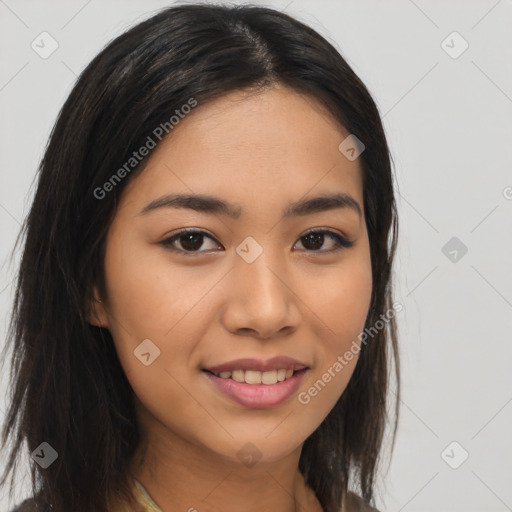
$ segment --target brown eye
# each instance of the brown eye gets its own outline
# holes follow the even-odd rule
[[[176,234],[160,242],[160,244],[172,251],[184,253],[201,253],[206,251],[200,251],[200,250],[204,243],[205,238],[209,239],[213,241],[214,239],[203,231],[186,229],[188,230],[183,230]],[[178,245],[182,247],[177,247]]]
[[[327,253],[339,250],[342,248],[348,248],[353,246],[354,242],[349,240],[335,232],[328,230],[315,230],[307,233],[299,239],[303,240],[302,244],[308,252],[314,252]],[[333,248],[321,250],[327,237],[334,241],[334,246]]]
[[[325,235],[322,233],[311,233],[302,237],[302,240],[304,240],[303,244],[307,249],[312,250],[320,250],[324,242]]]

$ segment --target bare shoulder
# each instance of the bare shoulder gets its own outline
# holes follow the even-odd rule
[[[348,492],[343,512],[380,512],[379,510],[369,505],[364,499],[352,492]]]

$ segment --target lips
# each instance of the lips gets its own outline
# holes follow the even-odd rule
[[[253,358],[243,358],[202,369],[204,374],[217,390],[239,404],[251,408],[263,408],[276,406],[288,400],[296,391],[309,368],[306,363],[286,356],[278,356],[265,361]]]
[[[219,391],[224,395],[240,405],[249,408],[266,408],[278,406],[291,398],[299,387],[305,375],[309,370],[306,368],[302,370],[293,372],[293,375],[283,381],[279,381],[273,384],[239,382],[230,378],[222,378],[207,370],[203,372],[208,381]]]

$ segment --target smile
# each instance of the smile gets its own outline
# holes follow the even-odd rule
[[[278,370],[264,372],[248,370],[238,370],[221,372],[225,376],[217,375],[206,369],[202,372],[214,386],[215,390],[220,392],[235,402],[245,407],[252,408],[266,408],[279,405],[288,399],[296,392],[309,368],[305,368],[301,370]],[[284,372],[284,380],[278,380],[283,377]]]

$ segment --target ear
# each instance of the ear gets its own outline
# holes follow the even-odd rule
[[[90,324],[95,326],[108,328],[109,326],[108,317],[105,305],[100,297],[96,285],[93,288],[93,293],[89,303],[87,318]]]

